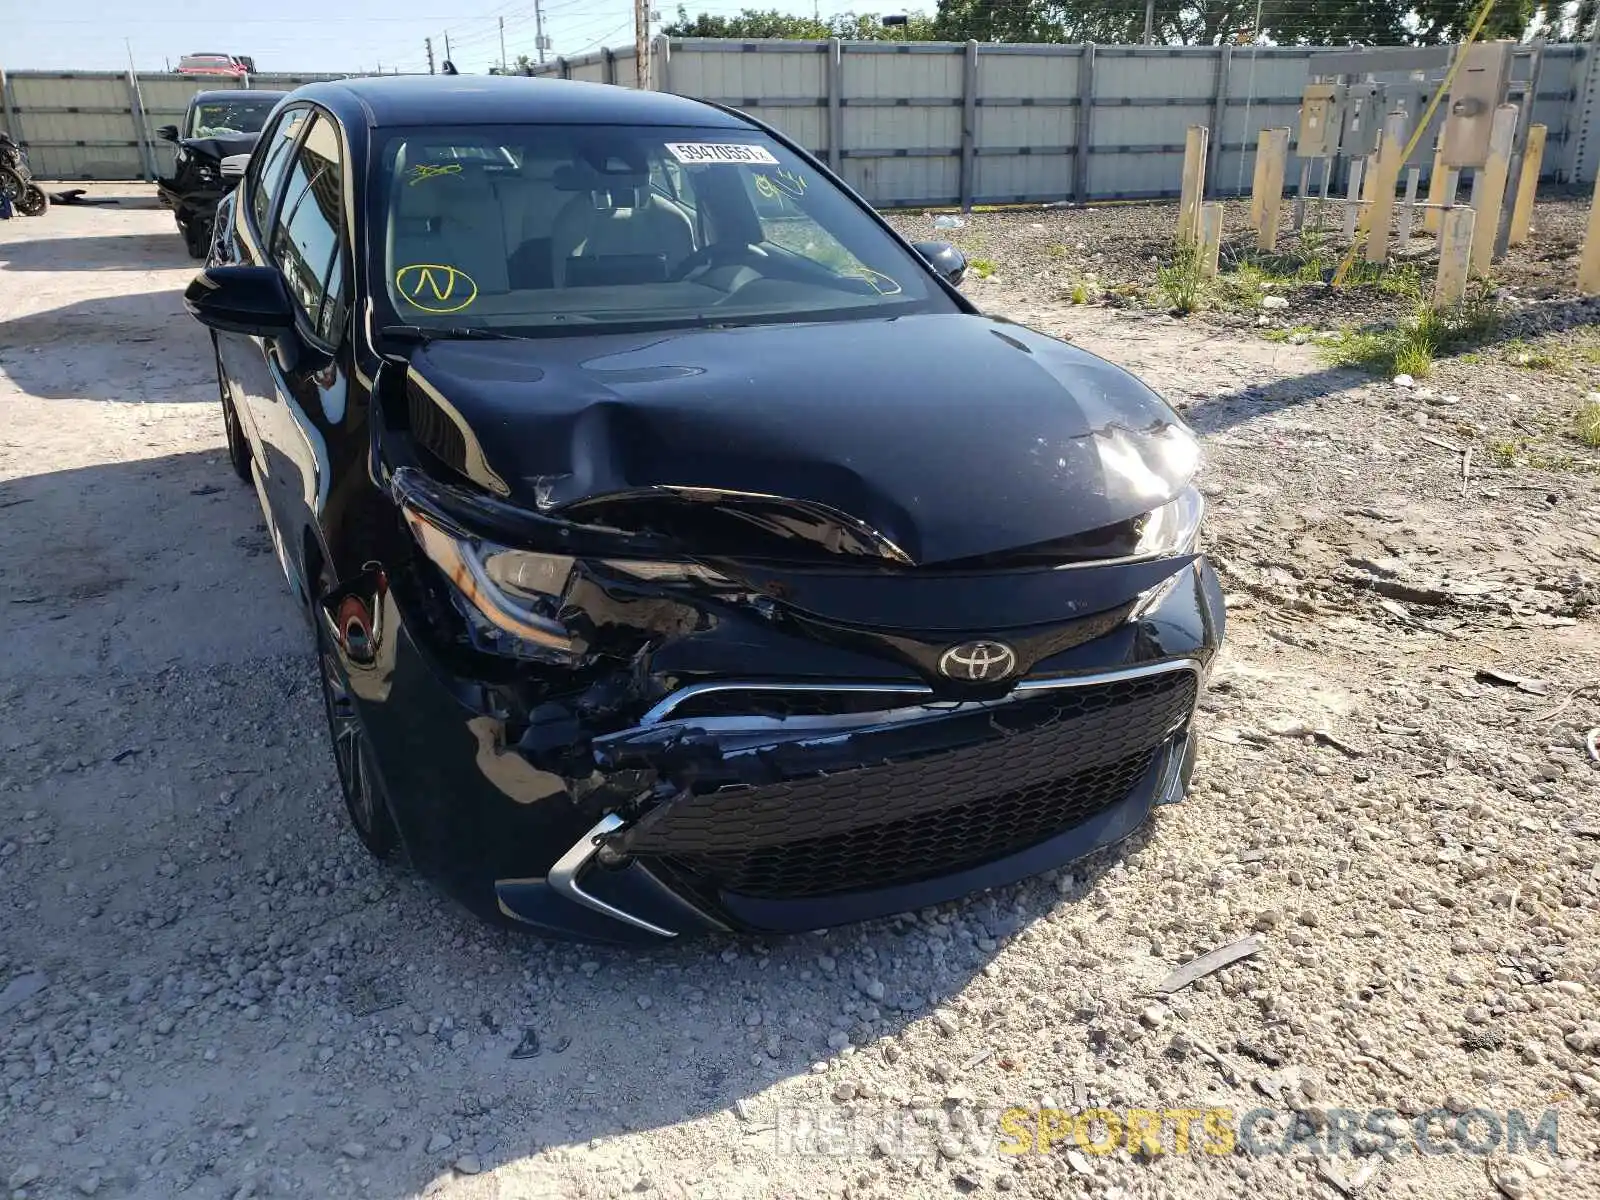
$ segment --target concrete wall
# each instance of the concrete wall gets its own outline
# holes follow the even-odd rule
[[[0,125],[26,148],[34,175],[53,180],[148,178],[171,171],[174,146],[156,139],[155,130],[165,124],[180,124],[190,96],[200,90],[220,90],[243,85],[237,80],[156,73],[132,77],[126,72],[0,72]],[[310,74],[261,74],[250,77],[250,87],[285,91],[304,83],[339,76]]]
[[[827,161],[869,200],[880,206],[1140,198],[1177,194],[1186,127],[1199,123],[1212,127],[1209,193],[1234,194],[1250,186],[1257,133],[1264,127],[1297,125],[1299,98],[1322,48],[1092,46],[686,39],[656,38],[652,48],[652,87],[730,104],[776,126]],[[192,92],[228,83],[161,74],[17,71],[0,74],[0,124],[27,147],[36,175],[56,179],[132,179],[170,170],[172,147],[153,138],[156,126],[177,122]],[[1555,179],[1591,181],[1600,165],[1600,70],[1585,46],[1547,46],[1532,118],[1550,128],[1544,174]],[[632,45],[549,62],[537,74],[630,86],[636,77]],[[328,75],[257,75],[256,88],[289,87]],[[1412,165],[1431,167],[1431,130]],[[1287,179],[1298,181],[1299,161],[1291,157]]]
[[[773,124],[834,167],[868,199],[879,206],[1141,198],[1177,195],[1186,127],[1199,123],[1212,128],[1209,194],[1233,194],[1249,189],[1260,129],[1298,124],[1299,99],[1317,55],[1338,51],[1303,47],[1169,47],[677,39],[656,38],[652,54],[652,86],[729,105]],[[1600,75],[1583,45],[1547,46],[1532,119],[1550,128],[1543,174],[1551,179],[1592,181],[1600,162]],[[549,62],[537,74],[633,84],[632,48],[615,52],[616,72],[603,71],[603,52]],[[1429,173],[1434,130],[1428,131],[1411,164]],[[1287,178],[1297,182],[1301,163],[1291,155]]]

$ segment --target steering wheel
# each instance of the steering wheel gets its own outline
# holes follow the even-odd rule
[[[736,247],[729,243],[713,242],[693,252],[680,262],[669,278],[670,282],[684,281],[697,272],[716,266],[744,261],[748,247]]]

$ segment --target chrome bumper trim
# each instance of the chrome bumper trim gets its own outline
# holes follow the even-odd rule
[[[637,928],[667,938],[677,937],[676,931],[662,928],[584,892],[578,885],[578,876],[597,852],[600,839],[623,828],[625,823],[617,814],[609,814],[598,822],[551,867],[546,876],[546,882],[554,890],[570,900]]]
[[[747,717],[703,718],[700,723],[736,722],[747,727],[758,725],[789,729],[871,725],[886,718],[897,719],[932,708],[952,708],[968,703],[993,706],[1007,703],[1021,693],[1074,688],[1148,677],[1186,669],[1201,677],[1201,663],[1195,658],[1182,658],[1088,674],[1019,680],[1008,695],[992,701],[937,701],[931,704],[901,705],[880,710],[819,717],[769,718]],[[753,691],[815,693],[838,692],[858,694],[933,696],[935,690],[923,684],[782,682],[729,680],[712,683],[690,684],[671,693],[653,707],[638,721],[641,728],[666,722],[675,708],[694,696],[723,691]]]

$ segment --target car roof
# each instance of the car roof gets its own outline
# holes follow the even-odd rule
[[[420,75],[359,78],[309,84],[292,93],[293,97],[322,103],[348,121],[357,118],[351,107],[359,105],[372,127],[420,125],[523,124],[527,123],[690,126],[750,129],[756,126],[736,115],[701,102],[673,94],[566,80],[517,76],[439,76]]]
[[[197,91],[191,97],[191,102],[223,101],[243,97],[255,99],[280,99],[290,93],[279,90],[229,88]]]

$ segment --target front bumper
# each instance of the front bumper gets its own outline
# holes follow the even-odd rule
[[[519,724],[495,707],[492,690],[451,676],[411,635],[389,597],[388,661],[380,687],[353,681],[402,836],[413,861],[479,913],[561,937],[644,943],[710,930],[803,931],[921,908],[1058,867],[1130,836],[1156,805],[1180,800],[1194,757],[1192,714],[1223,631],[1222,597],[1213,572],[1201,557],[1146,612],[1050,659],[1002,695],[966,700],[938,696],[918,681],[723,679],[682,686],[623,729],[598,728],[575,711],[566,722]]]

